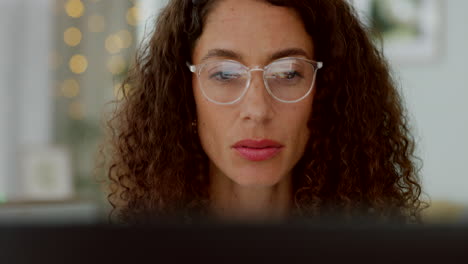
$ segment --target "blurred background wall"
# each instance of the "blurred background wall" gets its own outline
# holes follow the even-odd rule
[[[400,52],[405,47],[394,44],[401,38],[405,38],[405,34],[390,34],[388,38],[384,38],[383,46],[394,73],[395,78],[401,89],[406,101],[417,142],[417,155],[422,158],[423,167],[421,173],[424,191],[429,197],[433,205],[426,213],[434,220],[468,219],[467,207],[468,203],[468,172],[465,166],[468,162],[468,105],[466,101],[468,97],[468,69],[465,64],[468,59],[468,31],[467,27],[468,19],[464,11],[468,9],[468,1],[460,0],[436,0],[420,1],[402,0],[396,1],[375,0],[383,5],[390,2],[396,7],[393,11],[412,23],[409,13],[421,12],[422,20],[429,27],[421,31],[434,29],[434,34],[427,33],[425,40],[411,44],[407,52]],[[422,10],[411,10],[411,5],[415,6],[420,5]],[[432,42],[433,47],[428,47],[427,42]],[[388,51],[393,48],[393,53]]]
[[[47,222],[50,218],[69,220],[71,216],[84,221],[94,221],[105,215],[109,209],[102,191],[94,176],[97,147],[102,135],[102,117],[109,107],[106,103],[121,96],[119,88],[136,49],[145,32],[151,32],[151,23],[166,0],[0,0],[0,219],[42,219]],[[468,174],[465,166],[468,162],[468,103],[468,70],[465,66],[468,59],[468,43],[467,18],[464,11],[468,9],[468,0],[353,0],[371,31],[382,31],[384,49],[409,110],[418,146],[417,151],[423,162],[422,177],[424,191],[433,202],[427,217],[434,220],[457,221],[467,218],[468,192]]]
[[[467,169],[468,159],[468,106],[466,102],[468,98],[468,69],[467,65],[468,57],[468,18],[463,10],[468,10],[468,1],[460,0],[442,1],[441,11],[442,15],[441,30],[438,41],[440,45],[439,49],[430,60],[419,63],[394,63],[393,68],[402,86],[408,106],[411,112],[419,141],[419,146],[424,165],[422,173],[426,191],[435,199],[446,199],[464,203],[468,203],[468,173]]]
[[[53,99],[51,92],[51,74],[48,68],[48,54],[55,41],[50,38],[52,31],[51,2],[46,0],[34,1],[22,1],[2,0],[0,10],[0,32],[1,36],[0,47],[0,165],[0,200],[4,200],[8,197],[14,197],[17,185],[16,180],[17,169],[15,164],[18,158],[15,153],[23,146],[40,144],[45,145],[52,143]]]

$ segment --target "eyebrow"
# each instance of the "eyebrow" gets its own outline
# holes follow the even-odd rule
[[[308,58],[309,56],[305,50],[298,48],[289,48],[287,49],[281,50],[274,53],[269,57],[270,61],[276,60],[284,57],[299,56],[303,56]]]
[[[211,49],[213,50],[209,50],[207,54],[200,60],[203,61],[207,60],[211,58],[219,58],[219,57],[231,59],[240,61],[242,60],[242,56],[238,53],[234,51],[226,49]],[[281,50],[274,53],[269,57],[269,61],[273,61],[284,57],[296,56],[300,56],[309,57],[308,53],[302,49],[298,48],[286,48],[288,49]]]
[[[241,60],[241,56],[237,53],[231,50],[223,49],[211,49],[213,50],[209,50],[209,52],[200,60],[202,61],[209,60],[207,59],[213,58],[220,57],[237,60]]]

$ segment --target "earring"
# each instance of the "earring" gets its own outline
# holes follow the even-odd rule
[[[194,119],[191,124],[192,126],[192,132],[195,134],[197,134],[197,121],[198,120]]]

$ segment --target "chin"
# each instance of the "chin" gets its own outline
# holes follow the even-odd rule
[[[278,173],[282,170],[275,168],[262,169],[254,168],[243,168],[241,169],[237,169],[231,173],[226,174],[231,180],[235,182],[239,185],[245,187],[251,187],[258,188],[267,187],[271,187],[279,183],[286,178],[285,173]]]

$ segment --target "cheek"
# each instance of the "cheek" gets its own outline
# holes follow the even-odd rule
[[[210,150],[215,144],[214,140],[213,135],[207,132],[211,130],[204,118],[199,118],[198,123],[198,128],[197,126],[199,138],[203,149],[207,154],[211,152]]]
[[[206,126],[206,119],[210,116],[206,116],[208,115],[206,114],[210,112],[210,105],[206,103],[206,101],[203,96],[198,86],[198,83],[195,78],[192,81],[193,92],[196,109],[198,126],[199,130],[202,126]]]
[[[210,164],[215,164],[216,168],[223,168],[226,172],[226,166],[231,163],[229,153],[229,149],[227,146],[229,130],[230,132],[229,122],[226,122],[226,115],[210,102],[204,100],[199,104],[197,105],[198,119],[198,134],[200,141],[203,150],[210,160]]]
[[[302,123],[298,130],[297,143],[301,149],[302,150],[304,150],[308,140],[309,140],[310,133],[309,129],[307,125],[307,120],[309,119],[304,119],[303,118]]]
[[[223,129],[222,117],[222,113],[217,109],[217,106],[211,103],[205,99],[196,85],[194,85],[194,90],[193,90],[195,99],[197,115],[197,129],[201,144],[205,152],[209,153],[219,144],[218,140],[219,131]]]
[[[311,111],[311,104],[312,104],[311,100],[307,100],[302,104],[298,105],[294,110],[289,116],[290,120],[293,120],[294,125],[290,126],[296,131],[291,131],[290,135],[293,136],[292,140],[295,141],[297,147],[303,149],[307,143],[310,135],[310,131],[308,127],[308,122],[310,117]]]

